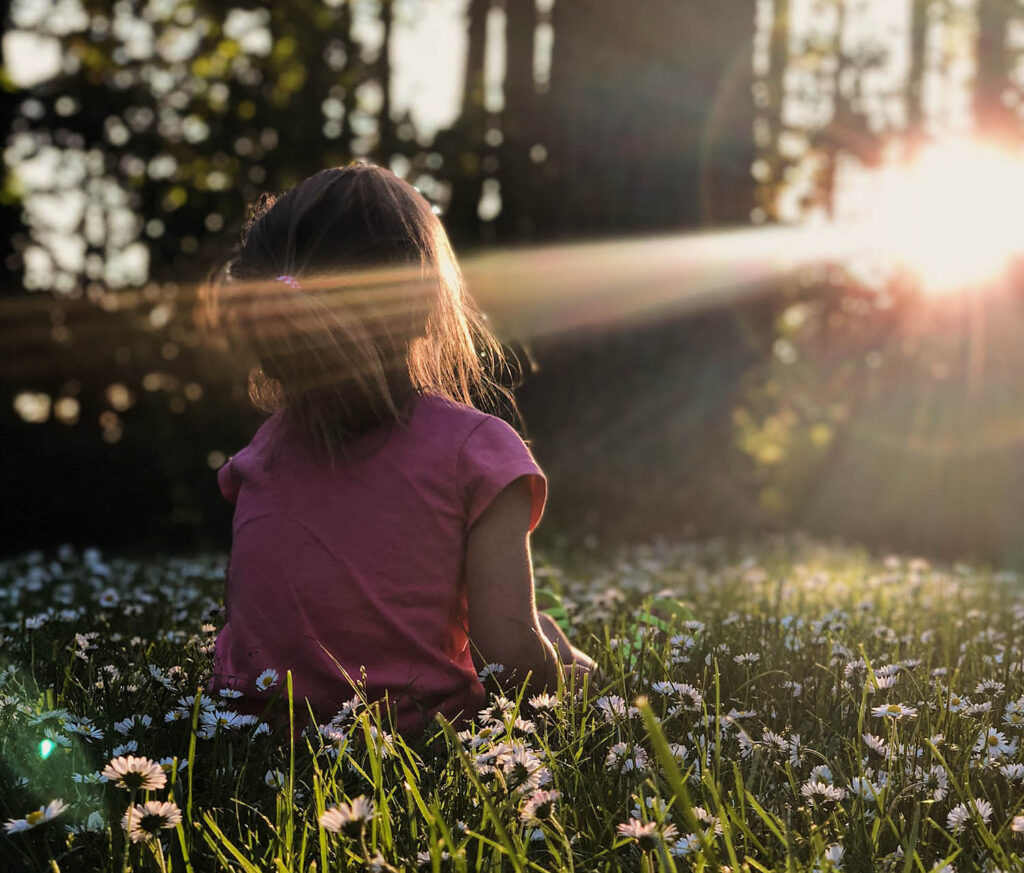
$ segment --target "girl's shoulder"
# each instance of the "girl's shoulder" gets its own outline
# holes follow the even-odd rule
[[[503,419],[472,406],[441,395],[425,392],[420,397],[417,415],[421,414],[431,424],[442,427],[453,435],[468,436],[483,425],[514,430]]]

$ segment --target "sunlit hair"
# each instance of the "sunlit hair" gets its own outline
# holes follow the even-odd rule
[[[268,414],[279,410],[307,437],[316,456],[334,462],[351,439],[389,421],[403,421],[415,395],[428,392],[471,405],[516,407],[510,391],[497,380],[510,370],[501,347],[466,290],[447,234],[429,202],[411,185],[385,169],[365,162],[320,171],[278,197],[264,193],[252,208],[242,234],[240,251],[201,292],[207,326],[223,332],[231,349],[250,365],[248,394],[255,407]]]

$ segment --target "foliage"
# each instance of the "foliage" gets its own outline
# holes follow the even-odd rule
[[[1024,617],[1024,595],[1017,575],[890,557],[880,561],[855,550],[781,538],[743,545],[663,542],[612,553],[550,553],[537,568],[538,583],[560,592],[574,639],[598,658],[607,685],[585,695],[568,688],[552,699],[515,689],[493,689],[489,707],[462,734],[440,724],[419,739],[394,737],[358,699],[329,723],[298,734],[230,714],[231,701],[193,696],[205,685],[222,581],[223,556],[135,559],[72,549],[19,555],[1,565],[4,667],[0,703],[0,815],[26,823],[0,840],[3,869],[122,870],[502,869],[511,870],[951,870],[1019,870],[1022,862],[1024,652],[1017,628]],[[165,765],[166,785],[147,792],[120,788],[100,775],[112,756],[146,756]],[[128,842],[121,820],[130,802],[170,800],[183,814],[151,839]],[[664,595],[687,597],[699,619],[663,631],[641,616]],[[67,802],[30,817],[26,814],[57,799]],[[284,675],[267,693],[286,690]],[[304,725],[299,706],[289,716]]]

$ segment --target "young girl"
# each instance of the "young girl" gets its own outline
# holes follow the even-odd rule
[[[530,680],[531,690],[555,689],[560,675],[588,673],[594,664],[535,608],[529,539],[545,508],[546,478],[522,440],[504,420],[475,409],[472,401],[510,397],[490,376],[503,363],[499,346],[466,293],[446,232],[424,196],[393,173],[368,163],[320,171],[276,199],[265,195],[256,203],[237,256],[207,291],[208,313],[250,370],[249,397],[268,416],[252,440],[217,472],[220,490],[235,507],[226,595],[226,622],[216,641],[211,689],[232,688],[242,693],[233,703],[242,712],[259,713],[291,669],[296,710],[328,720],[354,695],[350,679],[364,683],[367,697],[386,700],[398,731],[407,734],[426,726],[438,711],[451,720],[475,714],[486,698],[476,672],[486,663],[503,664],[506,680]]]

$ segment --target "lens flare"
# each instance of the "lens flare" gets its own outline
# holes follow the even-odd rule
[[[997,278],[1014,257],[1024,252],[1024,237],[1019,228],[1019,208],[1024,199],[1024,156],[988,143],[972,140],[953,140],[926,147],[912,163],[886,166],[875,173],[872,202],[860,231],[867,246],[890,262],[915,273],[925,293],[938,294],[977,289]]]

